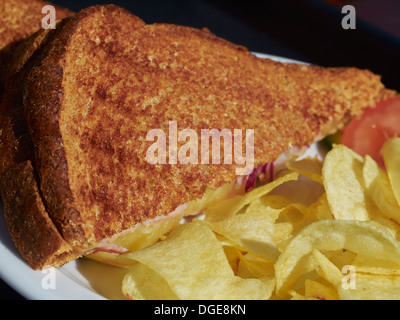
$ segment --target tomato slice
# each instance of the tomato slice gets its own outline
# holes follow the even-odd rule
[[[395,136],[400,136],[400,95],[397,96],[378,103],[376,107],[366,109],[363,114],[359,119],[353,119],[345,129],[343,134],[342,143],[350,148],[362,156],[369,155],[383,168],[385,167],[381,151],[383,145],[386,140]]]

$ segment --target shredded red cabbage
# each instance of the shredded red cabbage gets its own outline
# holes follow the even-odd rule
[[[254,168],[252,172],[248,175],[237,180],[237,182],[243,186],[245,193],[255,188],[257,181],[258,180],[264,183],[268,183],[273,181],[279,172],[280,172],[286,168],[286,161],[292,157],[296,158],[304,153],[311,145],[307,145],[302,147],[293,147],[287,151],[281,154],[275,162],[269,162]]]
[[[274,179],[274,162],[270,162],[263,165],[261,165],[256,168],[246,177],[245,182],[244,188],[245,192],[247,192],[254,188],[259,177],[261,181],[268,183],[268,182],[272,182]]]

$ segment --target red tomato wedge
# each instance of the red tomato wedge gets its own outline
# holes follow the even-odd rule
[[[357,119],[353,119],[345,129],[343,134],[342,143],[350,148],[362,156],[369,155],[383,168],[385,167],[381,152],[384,142],[388,139],[396,136],[400,136],[400,95],[378,103],[376,107],[366,109],[361,117]]]

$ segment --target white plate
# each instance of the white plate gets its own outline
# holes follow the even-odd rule
[[[9,233],[7,229],[1,206],[0,207],[0,277],[14,289],[27,299],[36,300],[77,300],[112,299],[124,299],[121,290],[121,284],[125,271],[120,269],[105,265],[86,259],[81,259],[72,262],[62,267],[45,273],[41,271],[33,271],[20,256],[11,240]],[[288,62],[301,63],[301,62],[271,55],[256,53],[256,55],[264,58],[268,58],[283,62]],[[317,150],[314,145],[310,151],[313,155],[317,153]],[[51,277],[55,282],[49,282]],[[54,287],[49,287],[50,283]]]

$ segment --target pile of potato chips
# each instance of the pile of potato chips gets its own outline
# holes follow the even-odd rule
[[[208,191],[203,199],[189,205],[191,211],[196,206],[202,206],[202,216],[184,224],[179,223],[180,217],[171,222],[149,226],[139,226],[137,235],[116,243],[137,250],[130,253],[118,256],[108,253],[95,253],[92,258],[128,269],[122,285],[123,292],[128,299],[318,299],[326,300],[347,299],[400,299],[400,138],[395,138],[387,141],[383,149],[386,170],[379,167],[369,155],[363,158],[344,146],[338,144],[328,153],[323,162],[313,158],[287,161],[287,169],[273,182],[258,187],[249,192],[226,197],[226,190]]]

